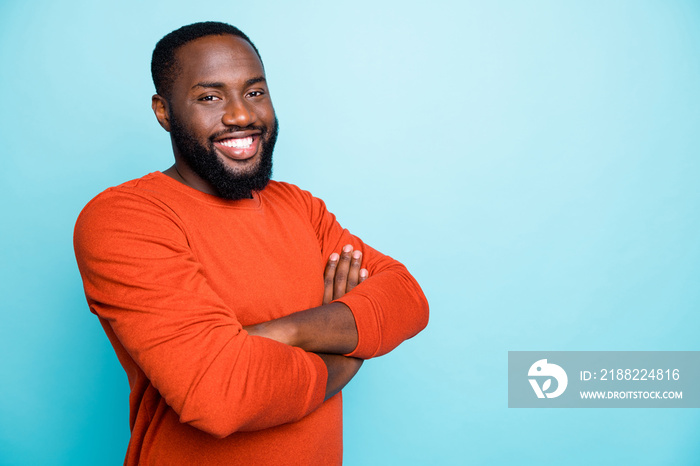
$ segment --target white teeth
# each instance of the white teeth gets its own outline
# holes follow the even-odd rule
[[[247,148],[251,146],[253,141],[253,136],[248,136],[250,137],[238,138],[227,139],[219,142],[221,144],[227,147],[240,149]]]

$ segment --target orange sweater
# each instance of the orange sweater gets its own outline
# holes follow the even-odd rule
[[[385,354],[427,325],[428,305],[417,283],[401,264],[371,248],[342,228],[320,200],[292,185],[273,181],[250,200],[228,201],[196,191],[158,172],[104,191],[87,205],[77,221],[74,240],[76,255],[91,312],[97,314],[129,378],[132,435],[124,464],[216,464],[339,464],[342,460],[342,403],[340,394],[323,403],[327,372],[319,356],[264,338],[249,335],[241,328],[322,304],[323,272],[327,257],[349,242],[363,251],[363,263],[371,277],[340,299],[353,310],[360,342],[351,355],[365,359]]]

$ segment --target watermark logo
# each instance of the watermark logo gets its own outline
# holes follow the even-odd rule
[[[561,408],[700,408],[700,351],[508,351],[508,407],[548,409]]]
[[[548,363],[546,359],[542,359],[535,362],[530,368],[528,372],[528,377],[546,378],[541,387],[536,378],[530,378],[529,381],[534,391],[538,398],[555,398],[561,395],[565,391],[568,384],[568,378],[566,373],[559,365]],[[555,391],[547,392],[551,387],[553,377],[557,383]]]

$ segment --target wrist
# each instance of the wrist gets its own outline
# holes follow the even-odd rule
[[[287,317],[277,319],[249,326],[243,328],[251,335],[264,337],[292,346],[299,346],[299,340],[300,340],[298,328],[293,321]]]

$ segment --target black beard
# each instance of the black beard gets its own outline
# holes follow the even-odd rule
[[[207,147],[199,143],[190,131],[171,113],[170,118],[170,133],[174,144],[182,158],[193,172],[211,185],[219,197],[230,200],[251,199],[253,191],[260,191],[266,187],[272,176],[272,156],[278,133],[278,122],[275,116],[274,127],[270,129],[264,126],[236,127],[228,128],[229,132],[254,129],[262,132],[260,136],[261,152],[259,163],[253,172],[244,174],[234,173],[219,159],[212,138],[221,136],[221,133],[215,135],[210,138]]]

